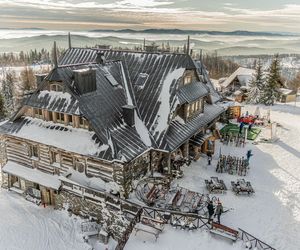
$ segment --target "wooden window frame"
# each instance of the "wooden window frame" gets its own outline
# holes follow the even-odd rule
[[[50,84],[50,91],[61,92],[63,92],[63,88],[60,84],[56,83],[52,83],[54,84]]]
[[[39,154],[40,156],[39,152],[39,148],[38,144],[30,144],[29,147],[29,152],[30,158],[40,159],[39,158]]]
[[[186,85],[191,83],[192,81],[192,76],[188,75],[189,76],[184,76],[183,83],[183,85]]]

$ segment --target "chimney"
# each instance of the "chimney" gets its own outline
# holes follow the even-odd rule
[[[69,31],[68,36],[68,46],[70,50],[72,48],[71,43],[71,35]]]
[[[96,82],[96,70],[91,67],[87,68],[76,70],[73,71],[74,75],[74,79],[75,85],[81,94],[83,94],[96,91],[97,87]]]
[[[35,74],[36,81],[36,85],[39,86],[43,81],[47,75],[48,74]]]
[[[53,58],[54,68],[58,68],[57,52],[56,43],[56,41],[54,41],[53,52]]]
[[[106,61],[106,59],[103,52],[97,52],[96,61],[97,64],[101,64],[104,65]]]
[[[143,42],[143,49],[145,52],[146,48],[146,39],[144,37]]]
[[[123,112],[123,118],[127,125],[131,127],[134,126],[135,122],[134,123],[134,118],[135,106],[131,105],[124,105],[126,106],[122,106]]]
[[[190,36],[188,36],[187,45],[187,51],[186,51],[189,56],[190,52]]]

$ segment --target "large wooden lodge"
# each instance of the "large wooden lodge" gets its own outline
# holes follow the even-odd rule
[[[126,198],[131,191],[133,181],[156,170],[170,176],[172,169],[172,160],[177,155],[199,157],[200,153],[213,149],[215,123],[225,110],[216,104],[220,98],[213,88],[204,66],[198,61],[193,60],[189,54],[105,50],[97,48],[70,48],[54,63],[54,67],[49,74],[37,76],[38,88],[25,99],[22,106],[9,121],[0,126],[0,135],[3,146],[1,153],[3,182],[6,187],[21,193],[29,190],[35,197],[40,197],[44,204],[55,205],[62,189],[73,191],[87,197],[95,195],[96,191],[108,192],[118,190],[121,196]]]

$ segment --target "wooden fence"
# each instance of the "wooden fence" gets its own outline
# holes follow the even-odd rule
[[[140,218],[143,211],[144,210],[140,209],[125,231],[121,239],[122,240],[119,240],[117,245],[115,249],[116,250],[123,250],[134,228],[137,223],[140,222]]]
[[[259,250],[276,250],[276,249],[267,244],[262,241],[258,239],[254,236],[243,230],[239,228],[239,238],[245,242],[250,242],[252,248],[254,247],[258,249]]]

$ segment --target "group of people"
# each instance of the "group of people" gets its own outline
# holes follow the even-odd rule
[[[209,201],[208,205],[207,206],[209,218],[208,219],[208,223],[209,223],[213,221],[213,217],[217,217],[217,222],[220,224],[221,213],[222,215],[223,211],[224,213],[222,204],[219,200],[217,206],[215,207],[214,208],[213,201]]]

